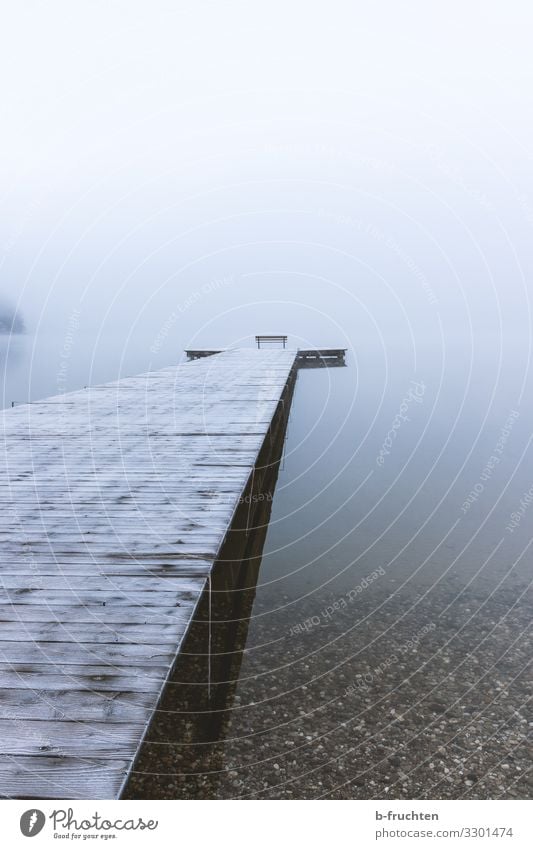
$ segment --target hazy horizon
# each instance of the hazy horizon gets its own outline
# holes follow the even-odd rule
[[[336,345],[382,351],[431,345],[470,360],[479,348],[520,352],[519,367],[528,368],[530,329],[529,279],[532,267],[533,181],[530,160],[532,133],[530,113],[523,108],[531,86],[531,62],[520,2],[502,12],[497,4],[378,4],[362,8],[349,3],[272,5],[264,15],[244,2],[183,4],[70,3],[60,1],[6,9],[1,59],[6,109],[0,163],[0,292],[24,317],[29,335],[15,355],[26,362],[17,395],[34,397],[39,388],[28,389],[29,373],[59,371],[65,339],[72,337],[68,388],[174,363],[183,347],[238,344],[259,332],[288,333],[300,345]],[[42,392],[53,391],[55,378],[41,379]]]

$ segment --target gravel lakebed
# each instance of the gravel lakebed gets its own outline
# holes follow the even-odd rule
[[[314,594],[303,602],[281,597],[275,612],[271,595],[257,593],[238,679],[227,704],[214,713],[217,731],[194,736],[194,701],[174,686],[172,712],[162,713],[152,725],[125,798],[186,799],[212,798],[307,799],[453,799],[532,798],[533,790],[531,643],[531,598],[521,584],[504,581],[496,592],[482,586],[466,587],[456,577],[419,590],[417,596],[380,580],[354,597],[341,593]]]

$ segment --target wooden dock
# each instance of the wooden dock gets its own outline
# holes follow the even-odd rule
[[[324,365],[344,363],[347,349],[341,348],[330,348],[328,349],[299,349],[295,352],[296,358],[296,363],[305,365],[318,362]],[[224,349],[186,349],[185,354],[189,360],[201,359],[222,353]],[[256,337],[256,339],[268,338],[281,339],[285,339],[288,337]]]
[[[328,364],[332,362],[344,362],[346,353],[346,349],[338,348],[333,349],[298,349],[297,354],[297,362],[300,363],[314,362],[319,361],[325,364]]]
[[[212,356],[216,354],[223,353],[225,349],[189,349],[185,351],[186,355],[189,360],[199,359]]]
[[[165,687],[243,493],[253,478],[256,461],[277,415],[291,399],[286,390],[294,375],[296,351],[235,349],[189,363],[7,410],[2,415],[2,458],[0,539],[0,795],[4,797],[55,798],[115,798],[120,796]]]

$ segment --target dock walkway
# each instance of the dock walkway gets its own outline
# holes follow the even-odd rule
[[[312,362],[319,362],[324,365],[333,364],[344,363],[347,349],[343,348],[335,348],[319,349],[314,348],[310,349],[298,349],[295,354],[297,363],[306,365]],[[232,349],[186,349],[185,354],[189,360],[201,359],[215,355]],[[287,339],[287,337],[255,337],[258,339]]]
[[[0,492],[0,793],[1,797],[57,798],[117,798],[123,789],[192,619],[295,364],[296,350],[234,349],[204,359],[4,411],[1,416],[2,442]]]

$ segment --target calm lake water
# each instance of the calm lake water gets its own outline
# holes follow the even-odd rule
[[[417,360],[399,349],[385,361],[376,350],[362,349],[350,355],[346,369],[299,371],[282,468],[277,486],[234,710],[230,718],[222,760],[225,771],[182,780],[183,794],[277,798],[462,797],[531,796],[529,732],[531,722],[531,516],[523,506],[533,485],[530,443],[532,433],[527,401],[531,385],[524,381],[524,361],[516,356],[503,368],[496,353],[487,348],[470,366],[459,350],[441,358],[433,350],[420,351]],[[203,758],[196,767],[202,772],[209,766]]]
[[[467,345],[388,348],[363,343],[347,357],[347,368],[299,370],[284,450],[235,699],[227,713],[223,741],[194,748],[159,744],[155,774],[138,776],[138,794],[158,797],[365,798],[531,797],[533,788],[530,770],[531,684],[530,661],[533,483],[530,404],[531,382],[527,352],[518,345],[503,353],[487,344],[470,353]],[[4,400],[24,399],[31,373],[31,398],[55,392],[58,350],[47,360],[44,341],[34,359],[27,357],[28,340],[20,339],[5,363]],[[95,370],[101,380],[116,377],[116,361],[103,355]],[[69,371],[69,388],[84,384],[85,374]]]

